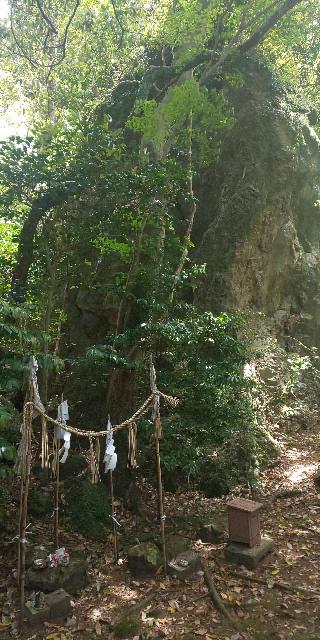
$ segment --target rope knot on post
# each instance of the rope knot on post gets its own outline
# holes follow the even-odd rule
[[[160,396],[159,392],[157,388],[156,379],[156,373],[154,365],[151,359],[150,368],[150,385],[153,396],[152,420],[155,426],[155,435],[157,439],[162,439],[162,426],[160,416]]]

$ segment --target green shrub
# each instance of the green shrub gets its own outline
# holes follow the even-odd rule
[[[17,446],[19,439],[19,429],[20,417],[18,413],[10,402],[1,396],[0,397],[0,480],[11,477],[13,472],[17,454]]]
[[[35,486],[31,488],[29,493],[28,508],[30,515],[36,517],[40,516],[45,516],[53,512],[53,503],[52,496],[42,490],[40,487]]]
[[[212,472],[212,482],[224,486],[230,485],[225,473],[213,471],[216,462],[207,463],[214,451],[231,438],[240,439],[255,424],[255,416],[250,394],[252,383],[243,373],[243,366],[249,358],[244,341],[240,340],[237,334],[245,328],[245,318],[239,314],[231,315],[224,313],[216,317],[209,313],[200,313],[184,305],[181,309],[181,316],[169,321],[160,323],[148,329],[153,333],[154,350],[156,354],[157,379],[159,388],[179,399],[179,404],[175,412],[169,415],[166,407],[162,408],[163,438],[161,444],[161,457],[167,488],[175,488],[190,478],[198,480],[204,468],[209,464]],[[154,443],[150,435],[150,422],[144,421],[140,430],[142,435],[140,439],[141,461],[144,468],[149,468],[154,455]],[[239,476],[235,458],[230,480],[232,485],[235,476]],[[250,443],[254,449],[254,442]]]
[[[107,495],[105,486],[102,482],[97,484],[92,484],[88,478],[80,478],[70,481],[66,494],[66,515],[70,521],[73,529],[81,533],[86,537],[99,541],[106,541],[107,529],[111,527],[111,508],[110,501]]]

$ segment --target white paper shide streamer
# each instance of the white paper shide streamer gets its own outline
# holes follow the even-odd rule
[[[117,455],[115,451],[114,441],[113,437],[112,426],[110,419],[108,419],[107,429],[110,433],[107,434],[106,439],[106,445],[104,458],[105,468],[105,474],[109,471],[113,471],[116,467],[117,461]]]
[[[59,455],[63,454],[59,462],[65,463],[67,459],[70,447],[71,435],[69,432],[62,428],[58,429],[57,427],[56,433],[56,437],[65,441],[59,452]],[[65,425],[69,419],[68,404],[65,399],[58,407],[58,421]]]

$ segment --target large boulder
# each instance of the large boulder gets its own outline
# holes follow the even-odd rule
[[[145,542],[130,548],[128,552],[128,563],[131,571],[135,577],[144,577],[153,576],[161,566],[162,562],[161,554],[156,544],[149,542]]]
[[[27,572],[27,587],[33,590],[48,593],[55,591],[62,588],[73,596],[78,593],[88,584],[87,567],[87,562],[82,558],[71,558],[68,566],[49,567],[42,569],[38,569],[30,567]]]

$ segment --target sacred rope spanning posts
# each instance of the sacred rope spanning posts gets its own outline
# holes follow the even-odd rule
[[[148,412],[148,410],[153,404],[154,398],[158,396],[164,400],[171,408],[176,408],[178,404],[179,400],[171,396],[165,394],[158,390],[156,392],[152,393],[135,413],[128,419],[117,425],[112,426],[111,431],[115,432],[134,424],[144,415]],[[72,434],[82,437],[90,437],[94,438],[106,436],[110,430],[104,430],[96,431],[79,429],[70,425],[64,425],[63,429]],[[35,412],[41,416],[41,415],[49,422],[61,428],[61,423],[48,415],[37,406],[33,401],[29,401],[25,405],[31,405]]]
[[[25,550],[27,530],[28,497],[31,469],[32,451],[32,424],[35,417],[39,414],[41,421],[41,460],[42,468],[49,468],[49,452],[48,423],[54,424],[52,472],[55,476],[56,489],[55,494],[54,521],[54,536],[56,547],[58,549],[59,497],[59,471],[60,453],[64,451],[63,457],[65,462],[70,444],[70,434],[88,438],[90,446],[90,465],[92,482],[95,483],[101,480],[99,471],[100,453],[100,437],[112,438],[112,434],[124,428],[128,428],[128,466],[136,468],[137,421],[151,409],[153,422],[156,447],[156,463],[158,486],[158,508],[162,545],[164,572],[167,566],[165,538],[165,520],[161,472],[160,443],[162,432],[160,413],[160,397],[173,409],[178,405],[178,399],[163,393],[157,389],[155,368],[151,360],[150,367],[150,378],[151,394],[133,415],[119,424],[112,426],[109,417],[107,430],[96,431],[80,429],[67,424],[62,415],[57,420],[47,415],[39,395],[36,372],[38,367],[34,357],[31,361],[28,399],[24,406],[23,415],[22,435],[19,450],[19,458],[18,475],[20,475],[20,499],[18,545],[18,562],[17,575],[20,593],[20,623],[22,627],[24,614],[25,598]],[[112,517],[114,532],[114,551],[115,561],[118,561],[117,524],[115,516],[112,471],[112,464],[109,468],[112,509]],[[59,451],[59,442],[60,438],[64,438],[64,446]],[[106,446],[105,463],[107,451]]]

